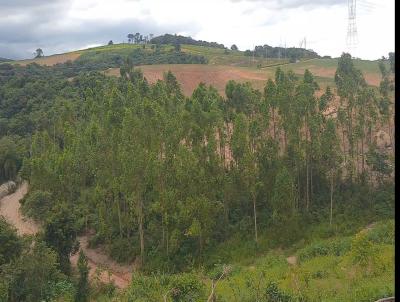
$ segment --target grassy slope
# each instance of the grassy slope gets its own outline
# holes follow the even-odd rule
[[[321,239],[315,239],[301,248],[281,249],[274,249],[261,256],[257,257],[250,263],[237,262],[232,267],[232,272],[229,277],[220,282],[216,291],[219,301],[251,301],[256,297],[250,293],[256,293],[258,287],[260,296],[265,293],[265,289],[270,281],[275,282],[280,290],[293,296],[302,296],[308,301],[372,301],[379,298],[394,295],[394,220],[385,220],[375,224],[370,230],[362,229],[350,235],[342,235]],[[366,234],[363,242],[368,242],[366,246],[370,246],[371,256],[366,266],[370,266],[370,270],[366,270],[364,265],[358,263],[354,260],[359,254],[355,242],[355,238],[363,235]],[[293,254],[297,259],[297,265],[289,264],[286,257]]]

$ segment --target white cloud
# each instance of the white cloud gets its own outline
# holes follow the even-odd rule
[[[221,43],[227,45],[236,44],[243,50],[252,48],[256,45],[268,44],[272,46],[299,46],[299,41],[306,37],[308,47],[323,55],[339,56],[346,49],[347,15],[347,0],[169,0],[36,0],[0,0],[0,56],[28,56],[39,46],[46,50],[46,54],[74,47],[81,48],[87,45],[106,43],[110,38],[116,42],[124,41],[128,32],[155,33],[153,34],[174,33],[193,36],[193,38]],[[359,41],[358,48],[354,55],[367,59],[376,59],[394,50],[394,0],[359,0],[357,22]],[[1,11],[7,12],[1,17]]]

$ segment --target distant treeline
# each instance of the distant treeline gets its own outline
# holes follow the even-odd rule
[[[64,63],[58,63],[47,70],[58,77],[72,77],[76,76],[81,72],[100,71],[108,69],[121,67],[128,58],[132,61],[133,66],[159,64],[207,64],[208,62],[207,58],[201,55],[197,55],[174,50],[174,49],[167,50],[160,47],[155,47],[154,50],[137,49],[127,52],[125,50],[109,52],[96,51],[84,53],[77,59],[73,61],[68,61]],[[0,84],[2,77],[12,75],[15,71],[10,65],[4,62],[0,68]]]
[[[216,42],[209,42],[200,40],[196,40],[190,37],[180,36],[182,35],[176,35],[166,34],[154,38],[149,41],[153,44],[185,44],[202,46],[209,47],[219,48],[223,49],[226,47],[222,44],[220,44]]]
[[[110,68],[120,67],[128,57],[132,61],[134,66],[142,65],[163,64],[206,64],[207,60],[204,56],[191,54],[173,50],[164,50],[156,49],[151,51],[143,49],[135,49],[128,54],[112,52],[101,52],[85,53],[72,63],[73,71],[76,72],[81,71],[104,70]]]
[[[272,58],[288,58],[292,60],[292,61],[297,59],[304,58],[321,58],[318,54],[312,50],[301,48],[292,47],[288,48],[280,47],[274,47],[267,45],[261,46],[256,46],[254,50],[246,50],[244,54],[248,56],[253,56],[257,57]]]
[[[0,57],[0,62],[4,62],[13,61],[10,59]]]

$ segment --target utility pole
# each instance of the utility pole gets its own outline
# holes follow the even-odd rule
[[[358,36],[356,24],[356,0],[348,0],[348,26],[346,43],[349,52],[355,49],[358,43]]]

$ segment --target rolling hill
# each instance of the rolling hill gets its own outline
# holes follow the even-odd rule
[[[334,76],[337,66],[338,59],[317,58],[305,59],[291,64],[288,59],[253,57],[246,56],[245,52],[229,50],[222,48],[183,44],[180,51],[184,54],[205,58],[206,64],[182,64],[182,62],[166,61],[160,61],[151,57],[144,64],[138,63],[133,65],[139,65],[151,83],[162,78],[163,73],[169,70],[175,74],[179,81],[185,94],[189,96],[200,82],[215,86],[220,93],[224,93],[226,82],[230,79],[240,82],[250,82],[258,89],[263,89],[266,79],[274,77],[275,70],[279,66],[286,71],[291,70],[297,75],[301,76],[307,68],[313,73],[322,88],[328,85],[334,86]],[[135,50],[150,54],[157,52],[155,44],[140,45],[136,44],[114,44],[43,57],[35,59],[15,61],[11,64],[26,65],[32,63],[51,66],[58,64],[80,60],[84,61],[91,60],[96,63],[116,58],[120,58],[119,62]],[[371,61],[358,59],[353,62],[363,73],[367,83],[373,86],[378,86],[381,78],[377,61]],[[109,75],[119,75],[119,69],[120,63],[116,62],[108,68],[101,68]],[[173,53],[173,45],[162,45],[161,53]]]

